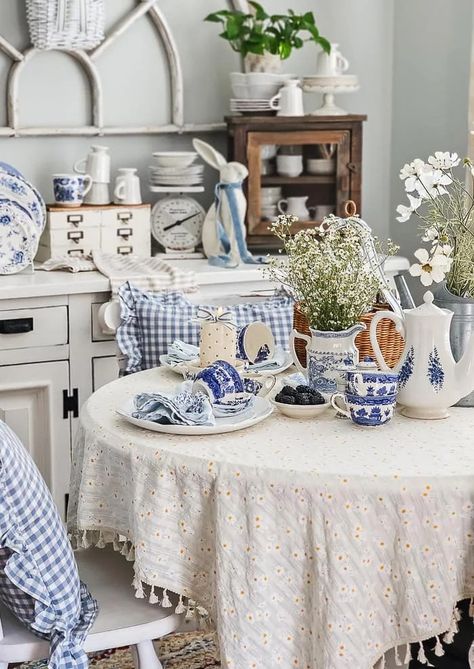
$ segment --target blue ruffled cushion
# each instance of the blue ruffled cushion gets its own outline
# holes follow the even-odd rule
[[[50,655],[48,665],[49,669],[87,669],[89,660],[82,647],[87,634],[97,615],[97,604],[79,578],[75,559],[64,528],[51,496],[37,468],[17,437],[4,423],[0,420],[0,599],[7,608],[36,635],[50,640]]]
[[[117,343],[125,359],[125,373],[133,373],[158,366],[160,356],[168,353],[168,347],[177,339],[198,347],[200,328],[197,318],[197,308],[214,309],[212,305],[194,305],[180,292],[146,293],[127,282],[119,290],[121,306],[121,324],[117,331]],[[285,295],[276,295],[261,302],[236,304],[223,307],[232,314],[232,320],[238,328],[255,321],[260,321],[268,325],[271,329],[277,346],[287,350],[293,319],[293,300]]]

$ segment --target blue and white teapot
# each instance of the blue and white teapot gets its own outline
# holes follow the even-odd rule
[[[471,337],[461,360],[456,362],[452,354],[449,335],[453,311],[439,308],[433,304],[433,294],[429,291],[424,294],[424,304],[416,308],[403,310],[403,318],[393,312],[385,311],[378,312],[371,321],[370,337],[377,361],[382,370],[389,370],[378,344],[376,332],[378,322],[384,318],[392,319],[405,340],[405,346],[399,364],[392,370],[399,373],[399,383],[398,402],[403,408],[402,412],[406,417],[425,419],[435,419],[444,418],[449,415],[448,409],[474,389],[474,333]]]

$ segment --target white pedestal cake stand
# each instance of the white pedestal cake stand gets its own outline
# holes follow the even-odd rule
[[[303,79],[303,90],[306,92],[318,93],[323,93],[323,105],[311,113],[311,115],[322,116],[337,116],[348,115],[348,112],[335,104],[335,94],[356,92],[360,86],[356,83],[352,84],[347,83],[341,84],[329,84],[317,83],[309,79]]]

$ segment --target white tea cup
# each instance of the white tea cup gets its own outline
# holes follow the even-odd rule
[[[114,203],[117,204],[133,205],[142,203],[140,185],[140,180],[137,174],[137,168],[120,168],[116,179],[114,193]]]

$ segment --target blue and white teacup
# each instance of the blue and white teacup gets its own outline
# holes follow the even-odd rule
[[[82,205],[85,196],[89,191],[92,186],[92,179],[90,175],[72,174],[55,174],[53,177],[53,185],[54,197],[57,204],[66,207],[78,207]]]
[[[237,394],[244,393],[245,391],[244,383],[236,368],[227,361],[218,360],[209,366],[199,371],[195,378],[193,386],[193,392],[200,390],[206,393],[209,397],[212,403],[221,403],[229,400]]]
[[[237,355],[240,359],[247,360],[252,364],[262,362],[273,357],[275,350],[275,341],[270,327],[260,321],[256,321],[241,328],[238,334],[237,345]]]
[[[355,424],[363,426],[380,426],[390,421],[393,415],[396,404],[396,394],[379,396],[362,396],[348,392],[342,393],[338,393],[332,394],[331,401],[332,406],[341,414],[351,419]]]
[[[268,375],[264,377],[257,375],[246,375],[243,380],[245,391],[250,394],[257,396],[265,397],[274,387],[277,380],[275,375]]]
[[[346,371],[346,389],[348,393],[358,395],[362,397],[369,397],[388,396],[396,394],[398,390],[398,373],[378,370],[366,370],[362,371]]]

